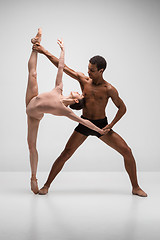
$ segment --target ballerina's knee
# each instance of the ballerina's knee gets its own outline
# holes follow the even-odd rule
[[[33,70],[30,70],[30,73],[28,74],[30,74],[32,78],[37,79],[37,71]]]

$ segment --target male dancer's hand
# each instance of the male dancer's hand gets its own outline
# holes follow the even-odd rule
[[[110,130],[111,129],[107,129],[103,130],[105,129],[100,129],[99,132],[102,136],[103,135],[107,134]]]
[[[103,134],[107,134],[111,129],[113,127],[109,124],[107,125],[103,128],[103,129],[105,133]]]
[[[32,49],[37,52],[40,53],[42,53],[42,55],[45,51],[44,47],[38,43],[35,44],[34,43]]]

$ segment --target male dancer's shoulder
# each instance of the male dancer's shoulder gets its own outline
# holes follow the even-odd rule
[[[85,75],[85,74],[81,72],[77,72],[77,76],[80,82],[85,83],[89,82],[91,79]]]
[[[118,91],[117,90],[114,86],[109,83],[107,85],[107,95],[111,97],[115,95],[118,95]]]
[[[117,91],[115,87],[111,84],[109,82],[105,81],[104,84],[104,86],[106,89],[107,94],[109,95],[116,91]]]

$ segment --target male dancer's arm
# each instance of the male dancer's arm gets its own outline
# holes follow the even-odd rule
[[[34,50],[40,53],[45,55],[56,67],[58,67],[59,61],[59,59],[46,50],[43,46],[38,43],[33,45],[33,50]],[[88,77],[87,77],[82,73],[77,72],[70,68],[66,65],[64,63],[64,68],[63,70],[66,74],[75,79],[79,81],[81,85],[82,83],[83,85],[83,79],[84,81],[88,80]],[[83,78],[82,76],[83,74]]]
[[[104,130],[111,129],[122,117],[126,112],[126,107],[123,101],[119,96],[118,91],[112,86],[108,91],[107,95],[108,93],[108,95],[111,99],[115,105],[118,109],[116,116],[114,118],[111,123],[107,125],[107,126],[102,129]]]

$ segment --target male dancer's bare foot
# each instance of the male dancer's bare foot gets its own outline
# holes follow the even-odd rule
[[[36,36],[36,37],[31,39],[32,44],[39,43],[41,42],[42,32],[41,28],[39,28],[38,31],[37,35]]]
[[[141,197],[147,197],[147,194],[139,187],[135,188],[133,188],[132,193],[133,195],[137,195]]]
[[[46,195],[48,192],[48,187],[44,185],[39,191],[39,195]]]
[[[36,194],[38,194],[39,191],[38,186],[37,179],[35,178],[31,178],[31,190]]]

